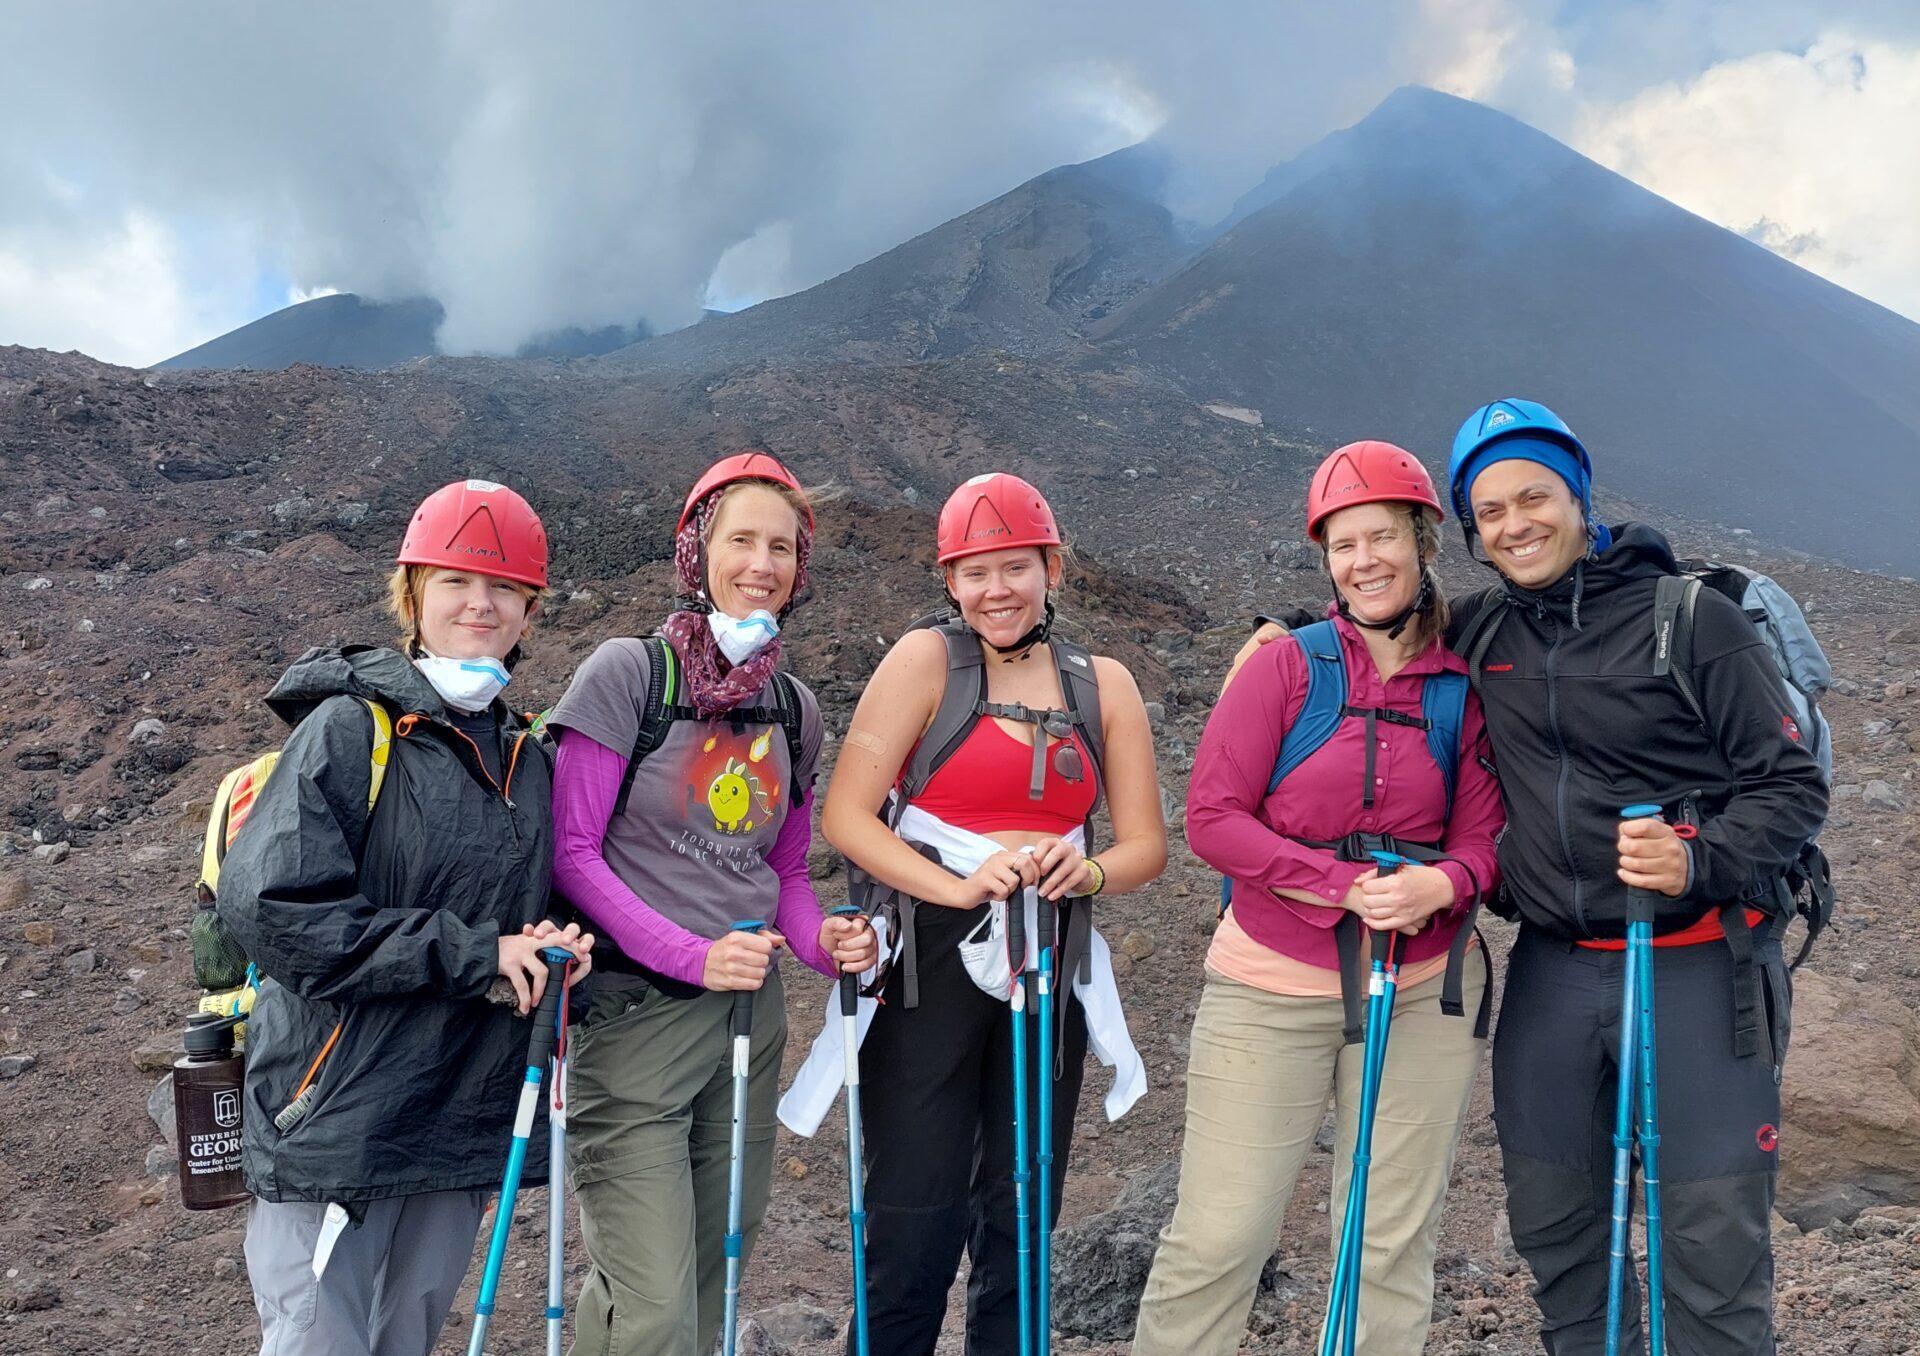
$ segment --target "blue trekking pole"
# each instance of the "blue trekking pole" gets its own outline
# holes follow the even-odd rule
[[[1027,1130],[1027,1053],[1024,912],[1024,894],[1018,893],[1007,902],[1008,955],[1011,985],[1009,998],[1011,1010],[1014,1114],[1013,1127],[1014,1150],[1012,1169],[1016,1208],[1019,1356],[1032,1356],[1032,1261],[1030,1251],[1030,1183]]]
[[[1395,957],[1398,932],[1373,932],[1367,1020],[1363,1050],[1362,1082],[1355,1146],[1344,1217],[1320,1345],[1320,1356],[1357,1355],[1358,1300],[1373,1127],[1400,967]],[[1371,852],[1381,876],[1393,874],[1408,860],[1392,852]]]
[[[1637,1084],[1641,1104],[1637,1125],[1646,1202],[1648,1245],[1648,1329],[1650,1353],[1664,1353],[1664,1308],[1657,1150],[1658,1146],[1652,960],[1652,896],[1642,889],[1628,888],[1628,925],[1623,972],[1614,1141],[1614,1172],[1610,1240],[1606,1356],[1619,1356],[1622,1334],[1629,1241],[1632,1157],[1636,1129],[1634,1106]],[[1659,817],[1659,805],[1635,804],[1621,810],[1622,820]]]
[[[539,953],[549,968],[545,986],[533,1019],[526,1067],[486,1261],[474,1306],[475,1321],[468,1349],[469,1356],[480,1356],[492,1313],[519,1186],[546,1070],[556,1042],[557,1017],[564,995],[567,968],[575,959],[571,953],[559,947],[546,947]]]
[[[1054,1001],[1056,919],[1054,902],[1039,898],[1037,920],[1037,1069],[1038,1073],[1036,1171],[1038,1186],[1037,1280],[1035,1342],[1041,1356],[1051,1352],[1051,1251],[1053,1134]]]
[[[752,1016],[755,992],[751,990],[736,990],[732,1001],[731,1026],[733,1095],[730,1147],[727,1229],[725,1237],[725,1278],[723,1331],[723,1356],[734,1356],[737,1339],[738,1304],[744,1240],[743,1220],[744,1164]],[[758,920],[735,923],[731,931],[758,933],[766,925]]]
[[[556,1042],[553,1054],[549,1104],[549,1233],[547,1331],[547,1356],[561,1356],[564,1313],[565,1151],[567,1120],[566,1108],[568,1055],[566,1042],[567,1004],[564,996],[555,1014]]]
[[[862,1149],[863,1141],[860,1102],[859,1038],[857,1021],[858,977],[844,972],[839,978],[838,985],[842,1020],[848,1131],[849,1214],[853,1273],[855,1356],[868,1356],[867,1292],[865,1258],[865,1218]],[[839,905],[830,911],[833,916],[859,916],[862,910],[850,903]]]

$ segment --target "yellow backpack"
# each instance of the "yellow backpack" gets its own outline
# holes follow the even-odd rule
[[[203,843],[201,873],[196,886],[197,908],[189,929],[196,982],[212,996],[228,1001],[238,997],[230,991],[247,986],[250,959],[222,923],[215,909],[218,880],[225,856],[249,817],[253,804],[279,760],[280,750],[276,748],[229,772],[221,781],[213,799]],[[368,808],[370,814],[380,793],[388,767],[393,731],[392,717],[379,702],[365,700],[373,721]]]

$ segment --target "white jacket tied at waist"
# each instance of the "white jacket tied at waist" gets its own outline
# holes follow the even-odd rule
[[[1146,1070],[1128,1032],[1106,942],[1097,930],[1089,930],[1088,978],[1073,980],[1073,991],[1086,1017],[1091,1051],[1114,1075],[1103,1104],[1109,1122],[1121,1118],[1147,1090]],[[828,989],[824,1024],[795,1080],[779,1103],[779,1120],[798,1135],[812,1136],[836,1100],[844,1081],[845,1059],[837,990]],[[1004,846],[982,835],[956,827],[917,807],[908,805],[897,828],[900,837],[911,844],[935,847],[947,867],[967,875]],[[863,1043],[879,1003],[873,998],[861,997],[856,1011],[857,1039]],[[884,920],[876,920],[881,951],[890,960],[897,959],[902,939],[884,934]],[[1084,831],[1075,828],[1065,839],[1084,851]],[[870,969],[862,978],[865,983],[875,972]]]

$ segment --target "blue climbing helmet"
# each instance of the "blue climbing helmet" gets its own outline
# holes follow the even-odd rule
[[[1465,534],[1471,540],[1474,527],[1467,496],[1473,478],[1491,461],[1499,459],[1485,454],[1496,444],[1513,443],[1508,455],[1523,455],[1517,443],[1546,444],[1528,459],[1538,461],[1568,478],[1581,502],[1584,515],[1591,523],[1593,511],[1591,492],[1592,466],[1586,449],[1564,421],[1545,405],[1523,399],[1505,398],[1480,406],[1464,421],[1454,439],[1449,464],[1450,501]],[[1562,458],[1570,452],[1577,465],[1577,483],[1567,476]]]

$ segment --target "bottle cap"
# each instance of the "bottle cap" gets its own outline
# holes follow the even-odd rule
[[[244,1019],[238,1016],[207,1013],[198,1013],[188,1019],[183,1038],[184,1051],[191,1057],[225,1057],[234,1051],[234,1028]]]

